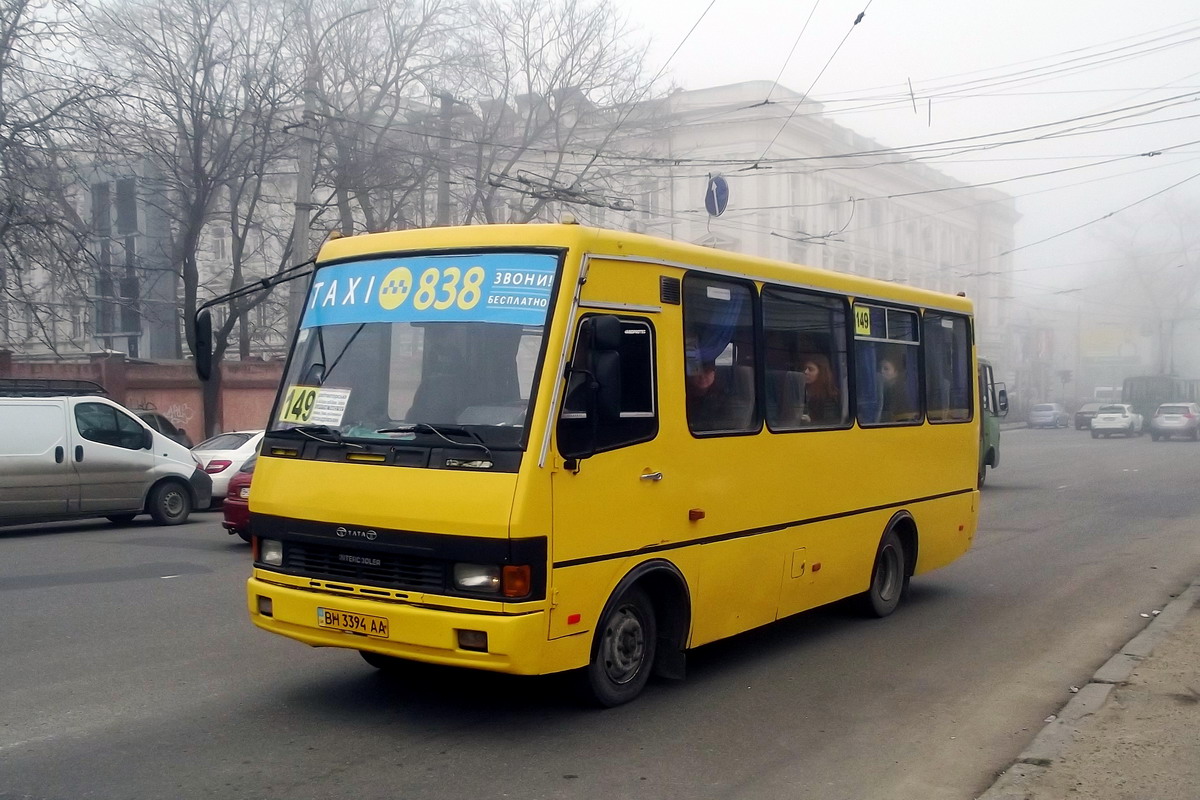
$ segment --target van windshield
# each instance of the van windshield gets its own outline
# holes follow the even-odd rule
[[[315,425],[345,437],[387,440],[410,440],[414,435],[466,429],[489,445],[518,446],[522,440],[542,352],[543,333],[559,259],[555,253],[478,253],[468,255],[373,259],[321,268],[314,278],[280,400],[272,419],[272,430]]]

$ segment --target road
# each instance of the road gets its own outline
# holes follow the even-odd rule
[[[521,678],[429,669],[407,679],[388,679],[347,651],[317,650],[252,629],[242,607],[249,548],[223,532],[211,512],[177,528],[91,522],[0,531],[0,798],[400,798],[420,800],[456,797],[753,799],[964,800],[982,792],[1081,683],[1200,570],[1200,443],[1091,439],[1086,432],[1017,430],[1004,433],[1002,466],[988,477],[977,544],[967,556],[946,569],[914,580],[908,602],[890,619],[866,622],[840,606],[811,612],[691,653],[687,681],[654,683],[636,703],[606,712],[575,705],[560,678]]]

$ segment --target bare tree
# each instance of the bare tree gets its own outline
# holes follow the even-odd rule
[[[469,12],[458,0],[378,0],[369,4],[364,0],[325,0],[311,7],[307,27],[310,102],[322,145],[316,171],[318,184],[329,193],[322,207],[334,206],[337,228],[342,233],[410,227],[414,221],[409,208],[425,182],[430,166],[423,157],[423,140],[413,128],[414,114],[423,110],[412,98],[423,96],[437,75],[455,70],[459,57],[451,50],[456,25],[462,24]]]
[[[180,283],[185,338],[189,351],[195,351],[193,315],[205,296],[244,285],[247,231],[262,224],[263,194],[270,169],[282,156],[282,115],[297,105],[299,64],[284,45],[286,33],[295,23],[291,7],[243,0],[187,0],[147,4],[127,1],[97,6],[93,47],[103,48],[131,88],[123,98],[124,117],[113,120],[111,146],[127,158],[146,161],[159,186],[149,200],[158,204],[169,225],[169,267]],[[207,275],[202,269],[202,243],[207,228],[219,219],[235,242],[230,266]],[[248,308],[267,299],[264,292],[236,303],[214,333],[214,364],[224,356],[234,327]],[[217,400],[220,389],[219,368],[204,390],[205,417],[211,433],[217,422]]]
[[[460,91],[482,98],[477,118],[441,130],[442,150],[462,174],[460,202],[462,222],[531,221],[543,213],[549,203],[566,202],[628,210],[633,204],[614,192],[606,160],[619,146],[627,146],[649,122],[636,106],[649,94],[650,82],[643,73],[645,46],[631,42],[626,22],[608,0],[564,0],[558,4],[531,0],[485,0],[478,9],[479,23],[466,36],[466,48],[482,56],[475,69],[464,75]]]
[[[0,7],[0,316],[5,316],[5,307],[20,309],[27,336],[40,340],[51,352],[57,352],[59,323],[74,310],[65,301],[67,284],[77,287],[76,297],[86,297],[86,286],[72,266],[87,258],[87,227],[71,203],[69,174],[76,159],[76,152],[95,125],[92,115],[96,101],[107,94],[82,67],[65,59],[79,38],[79,7],[71,2],[34,2],[30,0],[11,0]],[[0,334],[14,334],[7,318]]]
[[[1137,216],[1123,215],[1112,220],[1102,235],[1120,257],[1114,280],[1108,284],[1115,302],[1122,306],[1140,302],[1144,304],[1146,318],[1154,320],[1155,336],[1156,373],[1173,374],[1176,369],[1174,348],[1176,329],[1180,321],[1193,318],[1200,293],[1200,202],[1193,200],[1160,201],[1153,212]],[[1124,289],[1134,286],[1140,291],[1132,294]]]

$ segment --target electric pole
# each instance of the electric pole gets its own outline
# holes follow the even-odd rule
[[[454,98],[449,92],[441,91],[434,93],[440,102],[439,119],[438,165],[437,170],[438,174],[436,220],[438,226],[447,226],[451,224],[450,213],[449,173],[450,165],[449,150]]]
[[[316,139],[315,132],[315,111],[317,72],[317,58],[315,53],[308,58],[304,89],[304,102],[301,124],[294,128],[299,139],[297,147],[297,169],[293,227],[291,239],[291,264],[300,263],[308,258],[310,246],[309,236]],[[302,314],[308,282],[297,278],[290,283],[288,315],[289,331],[294,331],[298,325]]]

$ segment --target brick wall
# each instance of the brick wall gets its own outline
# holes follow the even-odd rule
[[[133,362],[120,355],[95,355],[85,362],[35,362],[15,361],[9,351],[0,350],[0,377],[51,379],[78,379],[94,381],[105,387],[111,398],[131,409],[154,409],[185,429],[196,442],[204,438],[203,399],[201,384],[190,361]],[[283,367],[282,361],[222,362],[222,387],[218,405],[218,431],[266,427]]]

